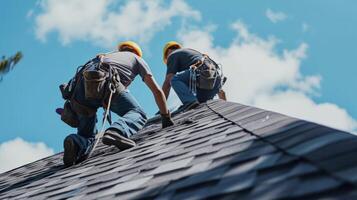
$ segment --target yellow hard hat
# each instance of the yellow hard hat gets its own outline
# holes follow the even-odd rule
[[[177,46],[178,48],[182,48],[181,44],[177,43],[179,42],[173,41],[169,41],[171,42],[167,42],[163,49],[163,60],[166,65],[167,61],[167,56],[168,58],[167,51],[168,49],[174,46]]]
[[[123,41],[125,42],[121,42],[118,46],[118,51],[119,51],[123,48],[121,47],[127,46],[131,47],[139,57],[142,57],[143,53],[142,55],[142,51],[139,45],[136,43],[132,41]]]

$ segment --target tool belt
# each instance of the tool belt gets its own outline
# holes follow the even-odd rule
[[[219,81],[221,76],[219,72],[219,66],[210,58],[206,55],[203,55],[202,59],[198,61],[194,64],[190,66],[190,81],[189,86],[191,90],[194,93],[196,93],[196,88],[208,90],[212,90],[215,86],[217,81]]]
[[[104,63],[98,61],[93,59],[77,69],[76,75],[70,80],[68,84],[64,84],[60,85],[60,89],[62,96],[66,101],[64,105],[64,110],[61,116],[61,120],[67,124],[74,128],[78,127],[79,123],[78,115],[90,117],[96,114],[97,108],[87,107],[89,106],[84,105],[75,99],[75,95],[78,90],[79,81],[83,81],[84,88],[84,95],[86,100],[92,100],[101,101],[103,107],[107,107],[108,102],[110,96],[112,99],[113,94],[117,95],[121,93],[125,90],[125,86],[120,82],[120,77],[118,72],[111,65]]]
[[[70,126],[74,128],[78,127],[79,125],[79,120],[77,115],[76,112],[73,111],[70,101],[67,100],[64,105],[63,108],[63,112],[61,114],[61,120]]]

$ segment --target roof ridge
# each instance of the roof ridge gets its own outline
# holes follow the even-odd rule
[[[328,175],[332,178],[343,183],[356,188],[357,190],[357,185],[354,183],[341,177],[337,176],[336,175],[317,163],[312,160],[311,160],[304,156],[291,153],[273,142],[270,141],[261,136],[262,135],[257,134],[243,126],[228,117],[227,117],[221,112],[213,107],[212,106],[212,102],[216,101],[212,101],[210,102],[206,102],[207,107],[212,111],[223,118],[233,123],[244,130],[246,132],[254,136],[255,136],[262,141],[271,145],[281,152],[293,157],[296,157],[302,160],[311,164],[322,171]],[[239,104],[233,102],[229,102],[231,103],[239,105]],[[218,101],[222,101],[220,100],[215,100]]]

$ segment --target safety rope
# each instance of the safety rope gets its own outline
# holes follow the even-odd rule
[[[205,59],[209,57],[205,54],[201,54],[203,55],[201,59],[196,62],[195,64],[191,65],[189,71],[190,71],[189,84],[189,90],[195,95],[197,95],[197,71],[200,66],[204,64]]]
[[[87,161],[90,158],[94,151],[96,147],[97,146],[100,139],[104,134],[105,126],[106,120],[107,122],[108,115],[110,111],[111,102],[113,94],[116,92],[115,87],[111,84],[113,83],[109,83],[110,94],[109,97],[107,107],[105,109],[105,113],[103,117],[102,123],[100,131],[96,136],[95,138],[95,142],[89,154],[88,153]]]
[[[110,108],[111,104],[112,97],[113,95],[116,91],[117,83],[116,85],[113,78],[113,76],[114,78],[112,69],[113,70],[109,64],[108,68],[109,66],[108,72],[109,70],[109,85],[108,85],[110,92],[108,100],[108,103],[105,109],[103,106],[105,113],[103,117],[102,123],[100,131],[96,136],[95,138],[95,142],[89,153],[87,157],[87,160],[91,157],[95,149],[98,144],[99,140],[101,139],[104,134],[105,128],[105,124],[108,119],[108,115],[110,117],[109,122],[111,124]],[[103,61],[103,57],[99,57],[100,60],[99,66],[101,66],[100,63],[104,62]]]

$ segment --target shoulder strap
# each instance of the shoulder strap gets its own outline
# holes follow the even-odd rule
[[[94,60],[95,59],[92,59],[90,60],[83,65],[77,67],[76,73],[72,79],[70,81],[69,89],[70,91],[75,90],[72,93],[71,97],[70,98],[71,100],[74,96],[74,94],[78,84],[81,79],[81,75],[84,70],[88,68],[88,64]]]

